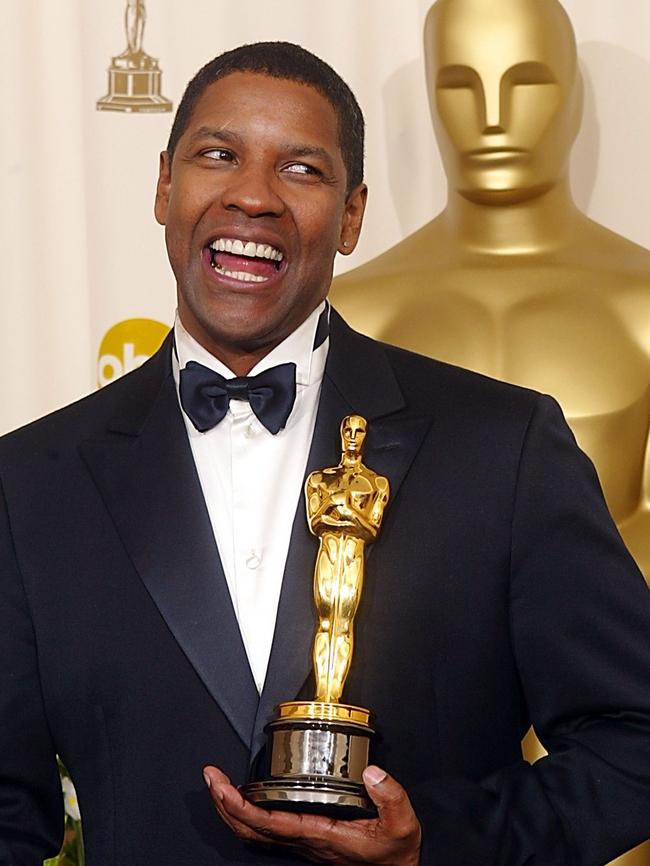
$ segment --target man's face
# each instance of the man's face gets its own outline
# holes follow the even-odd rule
[[[346,172],[339,145],[337,115],[332,105],[311,86],[255,73],[235,72],[211,84],[202,94],[175,151],[171,166],[167,153],[162,154],[155,209],[156,219],[165,226],[168,254],[177,282],[179,315],[185,328],[206,348],[226,363],[247,356],[251,366],[300,325],[325,297],[330,286],[335,252],[350,253],[358,240],[366,197],[363,185],[346,195]]]
[[[500,0],[490,3],[480,0],[441,0],[430,10],[425,27],[428,87],[433,119],[450,185],[471,200],[491,203],[528,198],[548,189],[567,174],[570,149],[579,126],[581,92],[570,25],[558,4],[551,0]]]

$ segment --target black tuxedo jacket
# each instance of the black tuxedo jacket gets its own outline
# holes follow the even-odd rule
[[[364,593],[355,626],[355,652],[344,699],[373,709],[379,734],[373,758],[405,784],[423,825],[425,866],[556,864],[600,864],[649,835],[650,713],[649,595],[606,510],[592,466],[577,448],[553,400],[362,338],[333,314],[330,349],[308,470],[338,463],[340,419],[354,411],[370,421],[365,463],[390,479],[392,493],[380,538],[368,556]],[[74,777],[83,815],[88,866],[212,866],[219,863],[290,863],[291,857],[248,848],[235,839],[214,813],[200,771],[207,762],[221,766],[237,784],[245,781],[276,702],[311,695],[310,660],[315,621],[311,591],[316,541],[308,532],[302,501],[296,514],[266,684],[259,699],[242,644],[179,410],[167,344],[138,371],[88,398],[6,437],[0,443],[0,866],[35,866],[59,848],[62,800],[53,756],[59,752]],[[532,720],[551,756],[531,767],[521,759],[520,740]]]

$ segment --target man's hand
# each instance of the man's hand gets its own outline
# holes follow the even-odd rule
[[[264,810],[246,801],[225,775],[215,767],[205,767],[204,776],[219,815],[240,839],[265,844],[282,845],[311,860],[347,866],[362,863],[378,864],[382,866],[418,866],[421,840],[421,828],[405,791],[395,780],[377,767],[371,766],[364,771],[364,781],[368,794],[376,806],[378,814],[376,819],[347,821],[330,819],[323,816]]]

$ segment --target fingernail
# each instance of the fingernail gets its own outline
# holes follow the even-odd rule
[[[203,777],[208,788],[212,788],[212,782],[210,777],[207,773],[203,772]]]
[[[387,774],[385,771],[374,765],[370,765],[364,770],[363,775],[364,782],[372,786],[374,786],[382,782],[386,778]]]

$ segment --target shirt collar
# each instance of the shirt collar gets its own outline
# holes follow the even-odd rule
[[[323,301],[300,326],[255,365],[249,375],[255,375],[271,367],[288,362],[296,363],[296,384],[306,386],[322,379],[329,345],[329,337],[318,349],[313,350],[320,315],[327,306],[327,302]],[[174,365],[174,377],[178,382],[178,373],[191,359],[198,362],[227,378],[235,377],[234,373],[196,341],[185,329],[176,313],[174,328],[174,336],[177,361]]]

